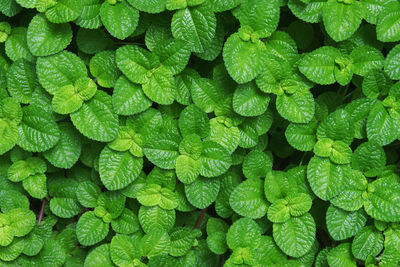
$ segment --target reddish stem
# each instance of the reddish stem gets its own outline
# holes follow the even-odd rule
[[[199,218],[195,227],[197,229],[199,229],[203,220],[206,210],[206,208],[201,210],[201,214],[200,214]]]
[[[38,224],[39,226],[41,222],[43,217],[44,211],[46,200],[47,199],[43,198],[41,208],[38,219]]]

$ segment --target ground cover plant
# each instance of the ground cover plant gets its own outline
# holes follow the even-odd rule
[[[395,0],[13,0],[0,0],[0,204],[0,266],[134,267],[299,266],[341,267],[364,266],[400,266],[400,180],[399,176],[400,120],[400,2]]]

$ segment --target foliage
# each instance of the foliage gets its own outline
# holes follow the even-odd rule
[[[0,0],[0,266],[132,267],[243,266],[375,266],[394,267],[400,264],[400,2],[396,0]]]

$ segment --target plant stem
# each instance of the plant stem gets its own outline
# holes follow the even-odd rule
[[[206,210],[206,208],[205,208],[203,209],[202,209],[196,225],[195,228],[198,229],[199,229],[203,220]]]
[[[38,219],[38,224],[39,226],[41,222],[43,217],[46,200],[46,198],[43,198],[41,208]]]

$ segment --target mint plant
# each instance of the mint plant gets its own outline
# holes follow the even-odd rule
[[[395,267],[400,265],[400,28],[400,2],[396,0],[0,0],[0,266],[131,267],[242,266]]]

